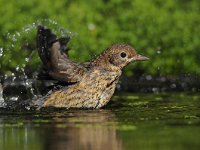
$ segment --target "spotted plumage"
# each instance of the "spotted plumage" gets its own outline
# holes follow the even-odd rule
[[[44,97],[43,100],[39,99],[40,100],[33,101],[33,105],[39,107],[55,107],[62,108],[60,107],[71,108],[90,108],[97,109],[102,107],[106,105],[109,101],[113,94],[115,90],[116,85],[121,74],[123,68],[131,62],[139,60],[146,60],[149,58],[139,55],[130,45],[124,44],[115,44],[106,49],[105,51],[96,58],[88,62],[84,63],[80,63],[74,62],[70,60],[67,52],[69,48],[65,47],[69,40],[69,38],[63,38],[57,39],[56,37],[50,30],[40,26],[38,29],[37,40],[37,44],[39,55],[43,63],[46,67],[49,72],[50,76],[60,81],[72,84],[61,89],[53,92]]]

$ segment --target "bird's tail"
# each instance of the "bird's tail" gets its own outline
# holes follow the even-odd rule
[[[38,26],[37,36],[36,43],[38,51],[38,53],[45,67],[49,68],[51,64],[51,49],[52,45],[56,42],[59,42],[60,46],[61,47],[57,50],[64,51],[68,50],[68,48],[66,46],[70,39],[69,37],[65,37],[57,39],[56,35],[51,32],[51,30],[40,25],[41,26]]]

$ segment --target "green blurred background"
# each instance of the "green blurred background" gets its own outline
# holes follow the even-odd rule
[[[0,21],[0,71],[1,75],[7,73],[14,72],[19,67],[26,67],[30,69],[35,70],[41,62],[38,58],[35,48],[36,24],[41,23],[53,29],[57,33],[61,32],[63,27],[72,38],[70,44],[71,52],[70,50],[71,57],[75,60],[83,62],[88,60],[100,53],[106,48],[112,44],[117,43],[128,43],[135,47],[138,52],[151,58],[150,62],[140,62],[129,65],[125,70],[127,75],[132,75],[137,71],[148,74],[157,75],[176,75],[185,74],[200,75],[199,62],[200,64],[200,4],[199,0],[112,0],[101,0],[97,1],[91,0],[56,0],[8,0],[0,0],[1,6],[0,12],[1,16]],[[31,58],[28,61],[27,57]]]

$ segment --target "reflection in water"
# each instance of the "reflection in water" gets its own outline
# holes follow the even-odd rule
[[[71,114],[73,116],[66,118],[55,118],[55,119],[57,123],[51,128],[47,137],[46,149],[51,150],[60,149],[58,150],[71,149],[79,149],[86,150],[91,149],[100,150],[104,149],[105,150],[109,150],[113,149],[118,150],[122,149],[121,146],[121,142],[119,138],[117,137],[115,121],[115,115],[110,111],[103,110],[103,111],[86,111],[75,112]]]
[[[60,113],[55,113],[47,115],[39,116],[31,114],[32,115],[12,114],[4,117],[0,117],[0,150],[8,150],[12,149],[19,150],[44,150],[60,150],[71,149],[69,150],[79,149],[84,150],[88,149],[111,150],[109,149],[121,150],[122,148],[121,140],[117,137],[117,125],[115,115],[109,110],[89,110],[79,111],[67,111]]]
[[[150,150],[159,149],[166,150],[171,149],[182,150],[195,149],[199,149],[200,145],[200,110],[200,93],[195,93],[187,94],[183,93],[143,94],[130,94],[126,95],[125,93],[120,97],[113,97],[114,104],[110,103],[107,109],[112,108],[112,110],[60,110],[36,112],[13,112],[0,108],[0,150],[43,150],[84,149],[104,149],[102,150],[113,149],[117,150],[124,149]],[[116,104],[121,104],[120,107]]]
[[[21,123],[5,123],[0,120],[0,150],[42,150],[42,139],[39,135],[37,131],[30,126],[30,124],[25,126]]]

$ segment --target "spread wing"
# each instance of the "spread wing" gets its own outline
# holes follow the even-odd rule
[[[70,39],[69,37],[65,37],[57,39],[56,35],[51,32],[51,30],[46,28],[42,26],[38,26],[37,39],[37,47],[40,58],[42,61],[45,67],[48,71],[48,73],[51,77],[55,79],[63,82],[72,83],[80,81],[83,75],[87,70],[86,66],[83,64],[77,63],[70,60],[68,56],[68,50],[67,46],[66,46]]]

